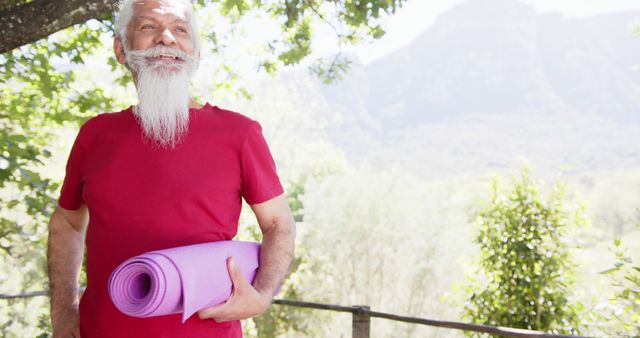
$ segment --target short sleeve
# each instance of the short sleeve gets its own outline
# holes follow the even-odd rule
[[[283,189],[277,173],[275,163],[270,152],[266,141],[263,136],[261,127],[258,122],[254,122],[250,129],[243,143],[240,156],[242,175],[241,195],[246,200],[248,204],[253,205],[267,201],[283,193]]]
[[[66,166],[66,171],[58,202],[61,207],[68,210],[77,210],[82,204],[82,185],[83,187],[81,166],[85,156],[85,152],[81,144],[82,128],[81,131],[76,138],[72,147]]]

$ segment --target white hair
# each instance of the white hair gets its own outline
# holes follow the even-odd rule
[[[116,37],[120,39],[125,47],[128,47],[126,37],[127,29],[133,17],[134,11],[134,5],[141,0],[120,0],[119,9],[115,16],[114,28]],[[200,50],[201,43],[200,40],[197,27],[197,23],[196,16],[191,1],[187,0],[172,0],[183,4],[186,9],[186,16],[193,44],[193,55],[197,55]]]

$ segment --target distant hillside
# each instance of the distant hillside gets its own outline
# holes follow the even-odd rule
[[[640,64],[640,37],[632,37],[629,32],[629,24],[640,15],[640,11],[604,15],[585,19],[569,19],[556,14],[537,14],[528,5],[512,0],[471,0],[453,8],[439,17],[435,24],[408,46],[355,72],[347,81],[324,92],[330,102],[339,95],[341,104],[348,106],[364,106],[369,113],[378,120],[385,131],[436,121],[445,121],[469,114],[522,113],[532,112],[563,113],[567,112],[596,113],[619,122],[640,123],[640,72],[631,70],[635,64]]]
[[[447,11],[426,31],[408,46],[367,66],[355,63],[344,81],[328,87],[311,78],[306,71],[283,75],[279,79],[262,83],[253,105],[258,112],[280,100],[299,101],[295,106],[303,107],[299,113],[322,120],[327,139],[344,151],[353,163],[380,168],[400,167],[426,177],[445,177],[453,175],[475,176],[517,168],[524,159],[543,172],[556,172],[562,168],[568,173],[619,170],[640,170],[640,71],[634,71],[633,66],[640,63],[640,38],[629,35],[629,24],[640,17],[640,11],[610,14],[584,19],[570,19],[553,13],[537,14],[529,6],[514,0],[471,0]]]
[[[640,168],[640,71],[634,70],[634,65],[640,65],[640,37],[630,36],[629,25],[640,16],[640,11],[617,13],[582,19],[570,19],[554,13],[537,14],[527,5],[514,0],[470,0],[447,11],[426,31],[408,46],[367,66],[355,65],[346,80],[334,86],[317,86],[329,105],[343,116],[342,122],[331,130],[330,137],[355,159],[383,166],[402,164],[426,175],[470,174],[511,168],[524,159],[546,170],[558,170],[561,166],[576,172],[595,170]]]

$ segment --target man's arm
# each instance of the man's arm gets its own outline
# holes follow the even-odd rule
[[[67,210],[58,206],[52,215],[49,225],[49,231],[47,256],[51,305],[50,310],[54,338],[80,337],[79,330],[78,303],[78,279],[84,252],[83,237],[84,231],[88,223],[89,217],[87,206],[83,204],[78,210]]]
[[[262,244],[260,252],[260,267],[256,275],[253,285],[256,290],[261,293],[268,296],[270,302],[276,291],[283,281],[294,259],[295,231],[296,233],[295,223],[284,194],[264,203],[257,204],[252,207],[261,229],[263,236]]]
[[[231,296],[226,303],[198,312],[200,319],[211,318],[219,322],[254,317],[263,313],[269,306],[276,291],[286,276],[293,259],[295,236],[295,223],[284,194],[263,203],[253,205],[252,209],[259,223],[263,236],[262,245],[260,251],[260,265],[252,287],[231,258],[227,263],[234,288]]]

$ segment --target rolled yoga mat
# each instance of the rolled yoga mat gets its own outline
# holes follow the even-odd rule
[[[251,284],[258,268],[260,244],[256,243],[237,241],[220,241],[173,248],[149,252],[126,260],[113,271],[109,279],[108,286],[110,296],[114,304],[121,312],[133,317],[148,317],[182,313],[182,323],[198,311],[224,302],[231,296],[232,286],[226,263],[227,258],[233,256],[236,264]]]

